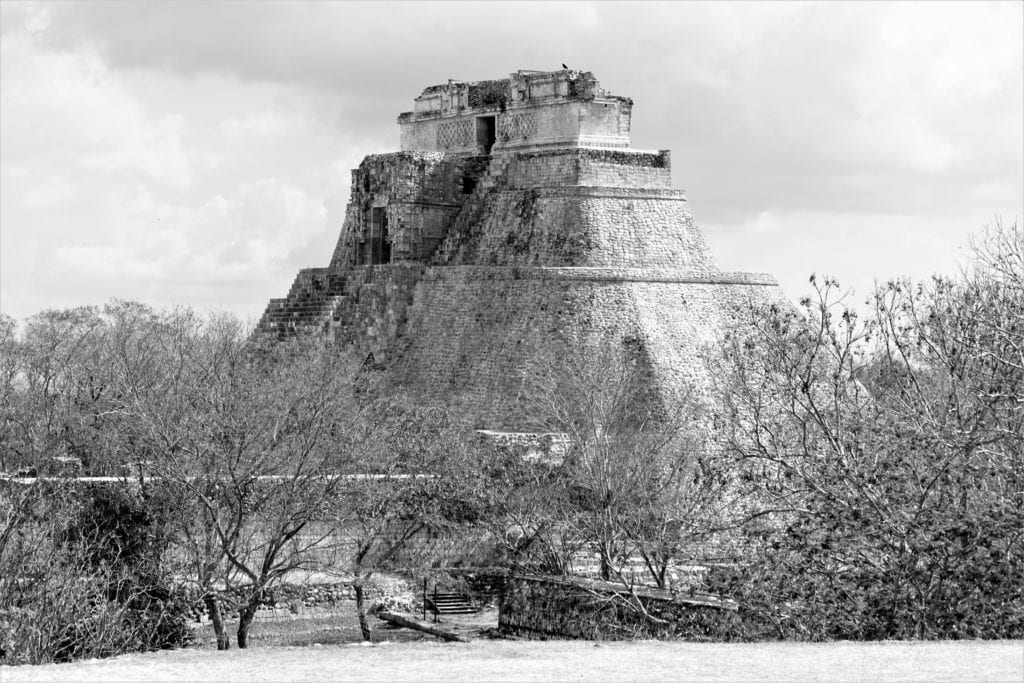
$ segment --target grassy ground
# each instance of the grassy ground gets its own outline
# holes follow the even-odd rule
[[[254,621],[249,634],[250,647],[358,644],[363,642],[353,602],[342,602],[340,607],[329,613],[270,619],[258,619]],[[443,617],[438,624],[446,629],[470,637],[478,637],[484,632],[496,628],[498,624],[498,613],[496,608],[491,608],[475,614]],[[416,631],[392,627],[371,616],[374,643],[432,641],[435,637]],[[196,629],[194,647],[200,649],[215,649],[216,639],[212,626],[207,623]],[[237,621],[232,621],[226,626],[234,644]]]
[[[5,683],[17,681],[147,681],[308,681],[331,680],[378,681],[550,681],[621,681],[625,680],[682,681],[1024,681],[1024,641],[905,643],[901,642],[804,644],[788,643],[752,644],[705,644],[673,642],[596,643],[587,641],[511,641],[477,640],[467,644],[444,644],[426,641],[303,647],[274,646],[222,653],[207,649],[178,650],[64,664],[0,669],[0,677]]]
[[[353,607],[346,605],[344,610],[328,615],[266,620],[256,620],[250,629],[249,642],[251,649],[272,646],[293,646],[353,644],[362,643],[362,638]],[[404,629],[392,629],[373,617],[373,642],[410,642],[434,638],[425,634]],[[212,625],[206,624],[195,630],[195,647],[199,649],[216,649],[216,640]],[[237,621],[227,623],[227,628],[234,646]]]
[[[194,648],[77,662],[70,664],[0,668],[0,682],[21,681],[227,681],[342,680],[365,681],[520,681],[577,680],[729,681],[1024,681],[1024,641],[913,643],[824,643],[706,644],[671,642],[509,641],[478,638],[467,644],[442,644],[429,635],[403,629],[390,629],[374,618],[374,643],[362,643],[352,604],[332,614],[256,621],[250,635],[250,649],[217,653],[212,629],[207,625],[197,629]],[[476,615],[442,619],[444,627],[475,637],[497,623],[496,609]]]

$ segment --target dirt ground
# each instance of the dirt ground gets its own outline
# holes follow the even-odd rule
[[[222,653],[206,648],[131,655],[67,664],[0,668],[0,679],[5,683],[20,681],[266,681],[825,681],[1020,681],[1024,680],[1024,641],[833,643],[706,644],[673,642],[509,641],[479,639],[468,643],[440,643],[432,640],[362,644],[258,647]]]
[[[292,646],[362,644],[362,639],[353,602],[341,603],[341,607],[327,614],[311,614],[300,617],[279,619],[255,620],[250,630],[249,641],[251,648],[274,646]],[[471,638],[480,636],[487,631],[498,627],[498,612],[496,608],[490,608],[475,614],[441,617],[438,625],[449,631]],[[413,630],[391,627],[382,621],[371,617],[374,643],[431,641],[435,640],[434,636]],[[215,648],[216,640],[212,626],[206,624],[196,629],[194,646],[200,649]],[[233,644],[237,620],[228,623],[228,628]],[[412,617],[422,618],[418,613]],[[429,614],[426,620],[431,621]]]

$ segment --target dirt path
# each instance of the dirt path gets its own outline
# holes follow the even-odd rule
[[[916,643],[744,644],[711,644],[646,642],[597,644],[587,641],[559,641],[539,642],[478,640],[467,644],[443,644],[431,642],[305,647],[272,647],[224,653],[208,650],[182,650],[55,665],[0,668],[0,679],[5,683],[17,681],[239,681],[318,681],[322,680],[389,681],[632,681],[1014,681],[1024,681],[1024,641]]]

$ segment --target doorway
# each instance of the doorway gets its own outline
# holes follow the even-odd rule
[[[476,118],[477,134],[477,145],[483,154],[489,155],[496,139],[496,116],[482,116]]]
[[[391,247],[388,230],[386,207],[372,207],[370,217],[370,254],[369,263],[374,264],[386,264],[391,262]]]

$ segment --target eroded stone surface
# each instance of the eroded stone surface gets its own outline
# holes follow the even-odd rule
[[[637,343],[658,390],[665,395],[705,394],[708,384],[707,358],[714,355],[726,333],[745,322],[737,312],[748,303],[786,302],[775,281],[769,275],[720,271],[680,191],[672,189],[670,152],[629,150],[631,100],[606,93],[589,72],[516,72],[507,79],[430,86],[416,99],[413,111],[400,116],[401,152],[368,156],[353,172],[351,194],[339,240],[327,267],[301,270],[287,297],[270,301],[259,327],[260,333],[282,337],[301,329],[320,329],[342,347],[366,356],[372,367],[388,370],[390,380],[425,401],[446,403],[477,429],[519,430],[530,399],[524,383],[528,369],[581,348]]]

